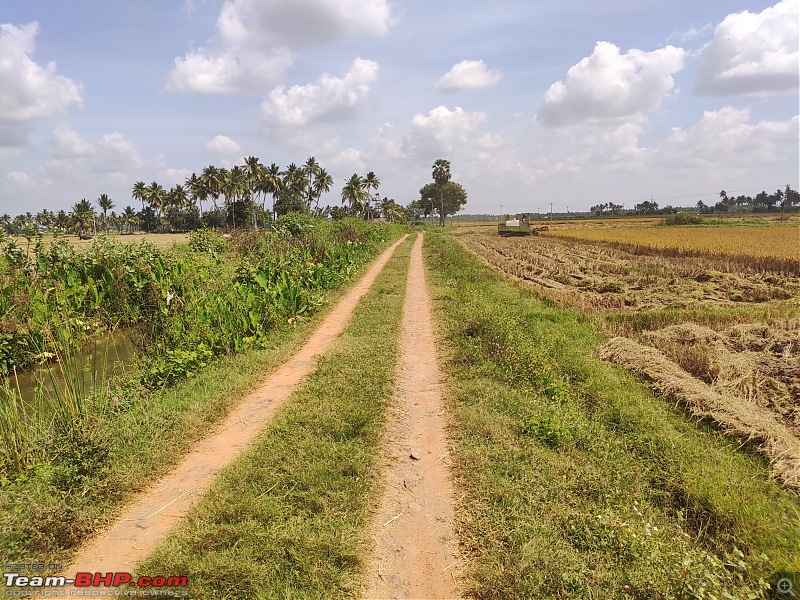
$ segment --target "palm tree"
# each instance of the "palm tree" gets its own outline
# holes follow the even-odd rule
[[[123,225],[128,229],[128,233],[132,233],[133,226],[138,225],[139,221],[139,217],[137,215],[135,210],[130,206],[126,206],[123,212],[120,217]]]
[[[205,199],[211,199],[215,209],[218,209],[217,201],[221,193],[225,170],[209,165],[203,169],[200,178],[201,183],[205,189]]]
[[[319,203],[322,193],[328,193],[332,187],[334,182],[332,178],[325,169],[320,168],[314,178],[312,185],[315,202],[315,210],[319,212]]]
[[[145,202],[147,195],[147,191],[145,183],[142,181],[138,181],[133,186],[131,195],[134,200],[139,200],[142,204],[142,212],[145,208]],[[148,231],[149,234],[149,228]]]
[[[432,168],[432,176],[436,184],[439,189],[441,205],[440,214],[440,226],[444,227],[444,205],[443,198],[444,186],[451,180],[450,165],[449,161],[442,159],[437,159]]]
[[[380,180],[373,171],[369,171],[364,181],[364,186],[368,193],[370,189],[374,189],[376,192],[380,184]],[[372,212],[371,201],[374,197],[370,197],[370,200],[368,205],[370,210],[370,218]]]
[[[200,205],[200,212],[202,215],[202,202],[208,199],[208,191],[203,184],[202,180],[193,172],[192,175],[186,179],[186,187],[188,195],[192,202],[192,204],[197,201]]]
[[[97,203],[103,212],[103,227],[107,232],[107,211],[111,209],[115,206],[114,202],[110,199],[108,195],[104,193],[98,198]]]
[[[154,209],[156,217],[157,223],[160,222],[161,213],[166,206],[167,198],[167,192],[161,185],[154,181],[146,189],[146,202]]]
[[[342,190],[341,196],[343,205],[345,202],[349,203],[351,211],[355,213],[365,214],[365,203],[368,202],[369,194],[365,187],[365,180],[359,175],[354,173],[346,183]]]
[[[245,164],[244,168],[249,185],[249,192],[252,209],[253,228],[257,230],[257,220],[255,196],[261,191],[261,181],[264,175],[265,167],[260,163],[258,158],[254,156],[250,156],[245,159]]]
[[[273,163],[265,169],[260,185],[260,190],[264,195],[271,194],[273,198],[272,214],[274,219],[275,207],[275,202],[283,189],[284,183],[281,174],[280,168],[277,164]]]
[[[302,199],[305,204],[306,210],[310,209],[310,203],[306,202],[307,198],[307,191],[310,186],[310,182],[308,174],[305,168],[298,167],[292,162],[283,174],[284,178],[284,189],[290,190],[292,194]]]
[[[235,213],[235,202],[244,198],[249,194],[249,185],[246,172],[243,168],[237,165],[233,167],[230,171],[227,171],[223,186],[226,203],[229,203],[231,210],[233,229],[236,230]]]
[[[73,205],[70,215],[70,219],[73,226],[77,228],[79,237],[83,237],[84,231],[94,224],[95,214],[90,202],[84,198],[84,199]]]
[[[403,208],[397,204],[395,200],[384,198],[381,204],[381,214],[386,220],[392,223],[403,221],[406,219]]]

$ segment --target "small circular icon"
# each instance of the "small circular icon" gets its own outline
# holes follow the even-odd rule
[[[776,585],[777,591],[783,594],[789,594],[794,596],[793,591],[793,586],[792,581],[788,578],[782,578],[778,580]]]

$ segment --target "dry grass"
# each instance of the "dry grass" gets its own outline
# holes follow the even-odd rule
[[[800,489],[800,438],[781,422],[768,409],[735,395],[721,394],[705,383],[687,373],[658,350],[621,337],[613,339],[600,349],[600,357],[646,375],[660,393],[678,400],[685,404],[695,416],[712,418],[729,432],[743,439],[757,441],[772,462],[774,472],[788,486]]]
[[[762,257],[793,260],[800,263],[800,227],[792,226],[777,227],[773,226],[741,227],[694,227],[659,228],[630,227],[607,229],[562,229],[551,231],[548,235],[589,241],[619,244],[623,247],[634,249],[680,250],[688,254],[695,253],[715,255]]]
[[[160,249],[167,249],[179,243],[186,243],[188,239],[188,234],[184,233],[137,233],[135,234],[109,234],[109,238],[119,243],[128,244],[132,243],[137,244],[145,240]],[[91,246],[93,240],[81,240],[75,235],[69,235],[64,238],[72,243],[78,250],[83,250]],[[55,239],[51,234],[45,234],[42,238],[43,245],[46,247]],[[15,237],[18,244],[25,248],[28,242],[22,237]]]
[[[681,309],[699,306],[731,306],[786,301],[797,305],[800,298],[800,275],[786,275],[741,264],[722,256],[682,256],[640,255],[606,245],[556,237],[501,238],[495,234],[474,233],[459,236],[459,240],[471,251],[497,270],[521,281],[558,305],[593,311],[638,311],[664,308]]]

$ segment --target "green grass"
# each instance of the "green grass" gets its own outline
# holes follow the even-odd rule
[[[443,349],[455,480],[462,493],[457,509],[457,527],[468,562],[466,593],[478,598],[721,598],[726,591],[734,597],[764,597],[766,588],[784,571],[800,572],[800,505],[797,494],[770,482],[769,466],[757,453],[742,448],[709,424],[696,421],[650,392],[638,378],[595,357],[603,338],[580,313],[554,308],[483,266],[449,236],[433,235],[426,238],[426,254]]]
[[[363,566],[369,509],[377,499],[379,447],[396,368],[397,346],[411,243],[411,238],[399,247],[374,285],[356,309],[353,320],[331,350],[320,361],[318,368],[281,408],[258,441],[220,474],[209,492],[191,511],[186,521],[151,556],[137,566],[140,573],[179,573],[188,576],[192,597],[237,598],[325,598],[356,595]]]

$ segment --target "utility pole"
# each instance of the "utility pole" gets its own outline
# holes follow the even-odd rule
[[[553,216],[553,212],[552,208],[553,206],[553,202],[550,202],[550,219],[552,222]]]
[[[504,205],[500,204],[501,211],[500,218],[501,221],[504,220],[503,206]]]
[[[540,212],[541,207],[537,207],[537,219],[541,221]]]

